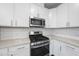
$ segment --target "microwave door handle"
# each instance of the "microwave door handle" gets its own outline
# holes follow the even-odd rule
[[[31,18],[29,16],[29,27],[31,23]]]
[[[42,28],[43,26],[43,19],[42,21]]]
[[[45,24],[45,21],[43,20],[42,25],[44,28]]]

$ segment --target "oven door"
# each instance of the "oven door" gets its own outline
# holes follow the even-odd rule
[[[50,44],[39,47],[35,48],[31,48],[31,56],[42,56],[49,55],[49,45]]]

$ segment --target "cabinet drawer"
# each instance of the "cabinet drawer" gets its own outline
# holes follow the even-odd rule
[[[27,45],[23,45],[12,47],[9,48],[9,56],[29,56],[30,54],[30,44],[25,44]]]
[[[79,48],[77,47],[75,47],[75,53],[73,53],[77,56],[79,56]]]
[[[74,55],[75,56],[79,56],[79,48],[75,46],[69,45],[69,44],[66,46],[71,48]]]
[[[8,49],[6,48],[2,48],[4,49],[0,49],[0,56],[7,56],[8,54]]]
[[[29,47],[28,43],[27,45],[23,45],[11,47],[10,46],[9,51],[16,51],[17,49],[21,49],[28,48]]]
[[[61,48],[61,55],[68,56],[79,56],[79,48],[75,46],[65,43],[62,43]]]

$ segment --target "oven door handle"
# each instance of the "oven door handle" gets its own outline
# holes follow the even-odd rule
[[[48,43],[44,43],[46,44],[43,44],[35,46],[31,46],[31,48],[37,48],[42,47],[50,44]]]

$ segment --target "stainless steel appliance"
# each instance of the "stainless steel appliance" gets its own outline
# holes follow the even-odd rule
[[[45,19],[33,17],[34,18],[30,18],[30,22],[29,26],[32,27],[43,27],[41,28],[45,27]]]
[[[37,32],[39,31],[35,32],[31,32],[31,34],[29,36],[31,43],[30,42],[31,52],[31,56],[42,56],[49,55],[49,38],[46,37],[42,35],[42,32]]]

